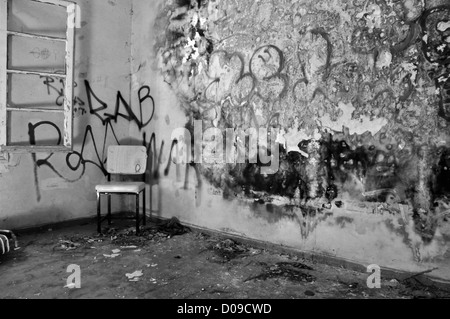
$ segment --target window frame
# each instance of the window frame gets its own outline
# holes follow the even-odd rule
[[[67,152],[73,151],[73,119],[74,77],[75,31],[77,16],[77,4],[73,2],[60,0],[30,0],[30,1],[60,6],[66,8],[67,15],[66,26],[66,37],[62,38],[32,34],[28,33],[11,31],[7,30],[9,13],[8,10],[8,2],[14,0],[0,0],[0,152],[5,153]],[[8,69],[8,36],[16,36],[53,41],[65,41],[65,74],[60,74],[45,72],[27,71]],[[18,74],[46,76],[60,78],[65,78],[63,109],[45,108],[21,109],[8,106],[8,74]],[[63,145],[8,145],[8,132],[11,127],[8,121],[8,112],[25,112],[29,112],[46,113],[51,112],[64,113],[63,136]]]

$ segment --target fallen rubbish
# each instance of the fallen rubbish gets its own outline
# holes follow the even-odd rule
[[[301,263],[296,263],[280,262],[276,264],[271,266],[266,266],[264,271],[260,274],[255,276],[250,277],[244,280],[244,282],[252,280],[266,280],[272,278],[285,278],[292,281],[297,282],[314,282],[316,279],[316,277],[300,270],[313,270],[313,268]]]
[[[136,249],[139,247],[137,246],[133,246],[135,245],[131,246],[120,246],[121,249]]]
[[[243,245],[238,243],[231,239],[226,239],[222,241],[221,241],[210,247],[215,253],[219,257],[222,259],[222,262],[226,262],[236,258],[245,253],[249,251],[247,247]]]
[[[191,229],[190,228],[183,225],[181,223],[176,217],[173,217],[169,220],[168,220],[161,222],[157,225],[157,229],[161,232],[164,233],[169,236],[172,237],[176,235],[181,235],[191,231]]]
[[[348,286],[349,288],[354,289],[358,288],[358,283],[356,282],[352,283],[351,282]]]
[[[399,283],[396,279],[393,279],[391,280],[385,284],[389,287],[396,287],[400,284]]]
[[[63,287],[66,288],[71,289],[75,289],[76,288],[76,284],[75,283],[71,283]]]
[[[129,280],[130,281],[138,281],[140,276],[141,278],[143,275],[143,274],[142,270],[138,270],[132,273],[127,273],[125,274],[126,276]]]
[[[307,290],[304,292],[305,295],[310,296],[314,296],[315,294],[313,291]]]
[[[76,249],[81,246],[81,244],[73,242],[74,241],[66,240],[59,240],[60,244],[59,249],[67,250],[67,251]]]

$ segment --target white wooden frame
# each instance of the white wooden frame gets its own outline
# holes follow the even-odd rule
[[[75,46],[75,26],[77,10],[77,6],[74,2],[59,0],[29,0],[36,2],[66,7],[67,13],[66,38],[62,38],[11,31],[7,30],[8,12],[8,1],[14,0],[0,0],[0,152],[6,152],[13,153],[57,152],[72,151],[73,121],[74,56]],[[65,42],[65,74],[17,70],[7,68],[8,58],[8,35],[44,40]],[[19,112],[64,113],[64,122],[63,145],[59,146],[43,146],[28,145],[14,146],[8,145],[8,121],[7,112]],[[65,80],[64,97],[64,104],[62,109],[50,108],[16,108],[8,106],[8,74],[20,74],[46,76],[62,78]]]

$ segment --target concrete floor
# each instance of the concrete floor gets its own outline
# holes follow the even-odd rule
[[[150,225],[142,236],[136,237],[129,226],[121,223],[115,225],[103,236],[97,236],[94,224],[49,230],[19,236],[20,249],[0,258],[0,298],[54,298],[58,299],[95,298],[169,298],[185,299],[208,298],[218,299],[241,298],[281,298],[285,299],[324,298],[450,298],[450,292],[430,286],[430,281],[423,276],[417,276],[407,280],[382,278],[381,289],[369,289],[365,283],[369,273],[362,273],[300,259],[298,256],[260,249],[221,237],[216,237],[196,231],[174,236],[168,235],[154,224]],[[65,287],[69,274],[66,269],[72,264],[79,265],[81,270],[81,289],[72,289]],[[132,281],[125,275],[141,270],[143,275]],[[121,251],[113,255],[116,248]]]

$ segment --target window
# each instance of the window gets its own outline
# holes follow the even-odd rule
[[[37,11],[46,10],[50,13],[56,11],[55,6],[62,12],[62,20],[65,24],[61,31],[62,36],[55,36],[41,31],[23,32],[22,28],[9,28],[11,15],[11,5],[17,5],[19,0],[0,0],[0,151],[5,153],[36,152],[67,152],[72,150],[73,119],[73,102],[75,27],[76,17],[78,6],[73,2],[54,0],[20,0],[26,5],[34,6],[38,5],[40,10],[34,10],[32,17],[38,15]],[[24,41],[40,41],[51,47],[51,50],[46,49],[47,54],[60,48],[61,65],[59,70],[49,72],[47,67],[32,65],[24,66],[23,62],[14,64],[14,60],[18,60],[18,56],[22,54],[17,48],[21,47],[14,43],[21,42],[24,47]],[[56,79],[64,84],[64,101],[58,105],[41,103],[33,100],[26,103],[18,103],[13,99],[20,100],[21,94],[13,93],[19,91],[13,86],[27,87],[31,88],[37,86],[32,82],[43,78],[50,79]],[[35,135],[31,130],[36,130],[40,123],[50,123],[58,132],[57,137],[37,142],[31,137]],[[19,137],[14,140],[11,135],[18,130],[16,126],[20,126],[30,119],[27,130],[29,138],[25,141]],[[38,22],[44,26],[47,18],[43,16]],[[34,122],[36,118],[43,119],[38,123]],[[53,119],[59,123],[59,127],[53,123]],[[29,98],[33,99],[33,94],[29,93]],[[62,34],[65,27],[65,36]]]

